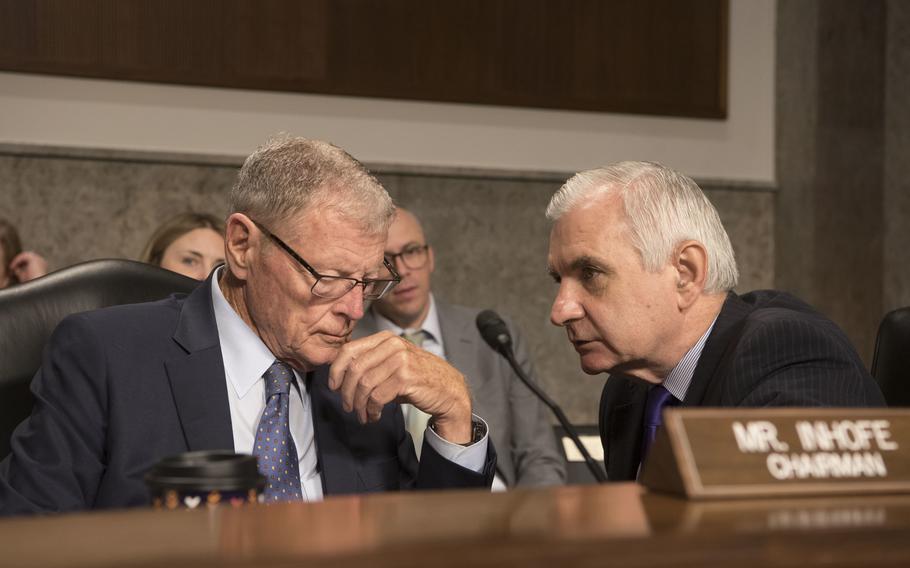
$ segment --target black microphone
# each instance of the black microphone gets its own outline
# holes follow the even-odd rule
[[[583,457],[587,466],[596,480],[600,483],[606,482],[605,473],[598,465],[581,442],[574,426],[570,423],[560,407],[534,383],[530,380],[515,358],[512,348],[512,341],[510,333],[505,323],[497,313],[491,310],[484,310],[476,317],[476,325],[481,335],[490,347],[504,356],[520,379],[555,415],[559,422],[576,446]]]

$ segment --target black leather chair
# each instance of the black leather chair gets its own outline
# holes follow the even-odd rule
[[[198,285],[197,281],[158,267],[127,260],[97,260],[80,264],[51,273],[44,277],[9,288],[0,290],[0,459],[9,453],[9,440],[13,430],[30,413],[33,402],[29,389],[29,383],[41,364],[43,348],[58,323],[67,315],[109,306],[162,299],[175,292],[188,292]]]
[[[885,315],[880,325],[877,336],[871,372],[880,387],[889,406],[904,407],[910,406],[910,307],[904,307],[892,311]]]

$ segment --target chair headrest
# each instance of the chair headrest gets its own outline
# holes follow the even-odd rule
[[[43,347],[54,329],[63,318],[71,314],[116,305],[158,300],[175,293],[187,293],[199,285],[198,281],[158,267],[139,262],[119,259],[93,260],[68,267],[31,281],[5,289],[0,290],[0,384],[29,380],[40,365]]]
[[[891,311],[885,315],[879,327],[875,347],[871,372],[878,383],[889,406],[910,406],[910,382],[908,378],[910,374],[910,306]]]

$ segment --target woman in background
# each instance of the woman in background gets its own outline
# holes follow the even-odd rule
[[[19,283],[24,282],[43,276],[47,273],[47,261],[35,252],[22,250],[21,241],[15,227],[4,219],[0,218],[0,289]]]
[[[189,212],[181,214],[171,219],[158,228],[151,238],[142,255],[141,260],[198,280],[204,280],[215,266],[224,262],[224,225],[222,220],[210,214]]]

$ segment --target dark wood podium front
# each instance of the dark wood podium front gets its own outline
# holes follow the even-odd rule
[[[631,483],[515,491],[499,494],[470,491],[394,494],[330,498],[324,502],[183,511],[139,510],[0,520],[0,567],[67,567],[328,566],[338,567],[537,566],[552,568],[567,566],[713,566],[738,568],[756,566],[910,566],[910,496],[893,496],[687,502],[674,497],[646,493],[640,486]]]

